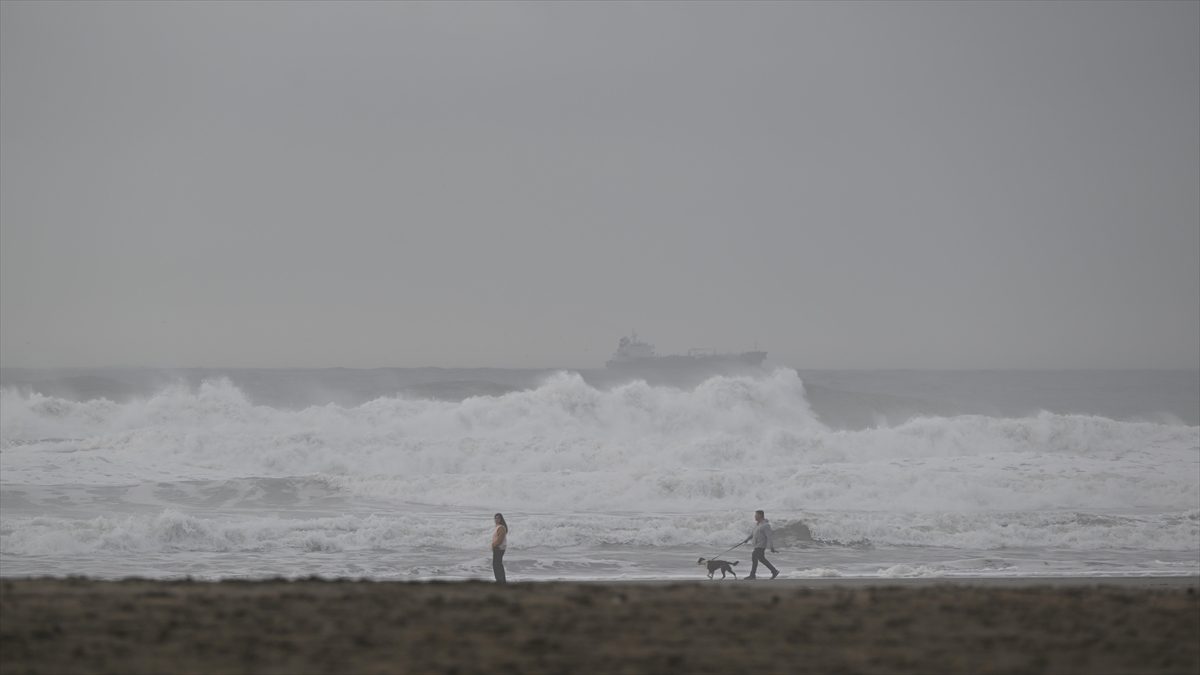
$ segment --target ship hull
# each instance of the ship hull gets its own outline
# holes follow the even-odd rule
[[[755,351],[736,354],[706,355],[676,355],[612,359],[606,363],[607,369],[621,371],[703,371],[720,372],[742,370],[748,368],[759,368],[765,359],[766,352]]]

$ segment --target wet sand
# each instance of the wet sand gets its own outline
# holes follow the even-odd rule
[[[1200,598],[1197,576],[1150,579],[797,580],[768,582],[518,583],[503,587],[484,582],[416,583],[344,581],[97,581],[82,579],[0,580],[0,669],[4,675],[78,673],[735,673],[1200,673]]]

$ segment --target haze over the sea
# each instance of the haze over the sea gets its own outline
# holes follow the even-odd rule
[[[818,369],[1198,369],[1200,358],[1200,2],[787,3],[390,3],[28,2],[0,2],[0,363],[7,367],[108,366],[203,367],[599,367],[621,335],[635,328],[667,354],[698,347],[766,350],[773,364]]]

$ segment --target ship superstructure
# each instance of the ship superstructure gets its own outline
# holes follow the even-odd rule
[[[766,356],[766,351],[750,351],[738,353],[719,353],[712,349],[704,348],[694,348],[689,350],[687,354],[673,355],[657,355],[653,345],[639,339],[635,331],[629,336],[622,337],[612,358],[605,363],[609,369],[698,369],[723,370],[760,367]]]

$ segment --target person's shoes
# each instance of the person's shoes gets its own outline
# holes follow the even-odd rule
[[[772,580],[776,578],[777,577],[779,573],[777,569],[776,571],[773,571],[771,577]]]
[[[747,576],[742,579],[744,580],[756,580],[756,576]]]

